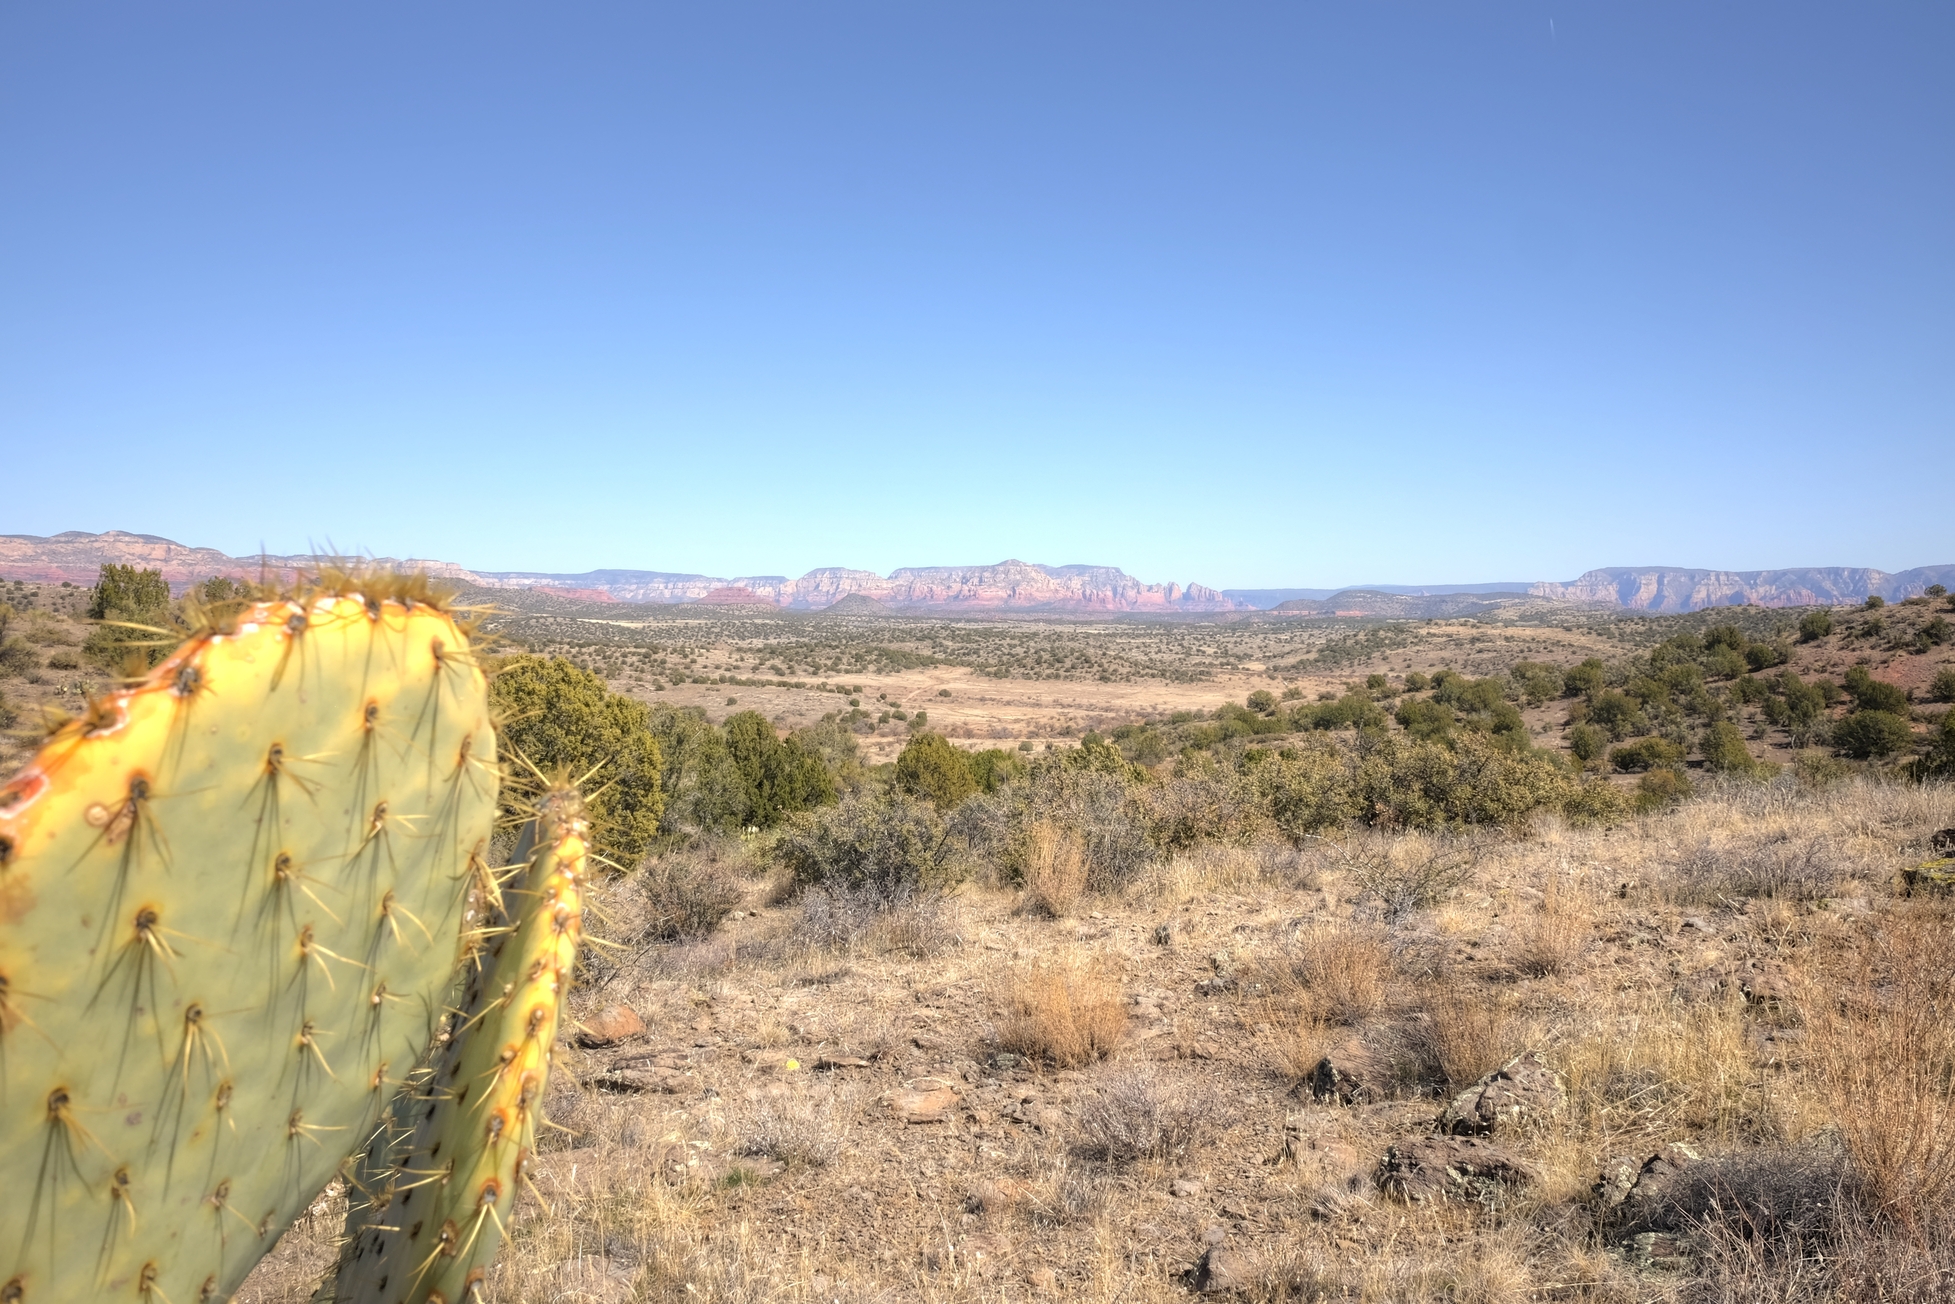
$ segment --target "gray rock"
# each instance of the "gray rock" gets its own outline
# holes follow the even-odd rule
[[[1377,1092],[1363,1081],[1348,1062],[1343,1067],[1335,1063],[1326,1055],[1299,1086],[1317,1100],[1325,1103],[1358,1104],[1374,1102],[1377,1098]]]
[[[1233,1249],[1221,1244],[1214,1244],[1208,1248],[1196,1270],[1194,1284],[1197,1292],[1218,1294],[1245,1291],[1253,1282],[1256,1274],[1254,1262],[1246,1252]]]
[[[1504,1204],[1511,1188],[1531,1184],[1536,1176],[1531,1167],[1513,1151],[1495,1142],[1475,1137],[1433,1136],[1403,1142],[1390,1147],[1378,1170],[1377,1183],[1386,1192],[1411,1203],[1445,1200],[1458,1200],[1491,1205]]]
[[[1454,1098],[1439,1119],[1439,1131],[1458,1136],[1486,1136],[1510,1130],[1517,1124],[1540,1121],[1559,1111],[1566,1097],[1558,1074],[1545,1065],[1538,1053],[1521,1056],[1487,1075]]]

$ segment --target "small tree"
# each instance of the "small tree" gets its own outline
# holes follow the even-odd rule
[[[599,791],[591,803],[594,837],[603,856],[628,869],[635,866],[655,837],[664,803],[659,745],[651,733],[648,707],[632,699],[609,691],[600,677],[563,659],[523,656],[512,659],[490,682],[490,701],[501,721],[501,737],[547,775],[560,769],[577,778],[596,768],[590,787]]]
[[[1883,710],[1859,710],[1834,726],[1832,736],[1834,744],[1843,754],[1856,759],[1877,759],[1893,755],[1913,746],[1913,731],[1907,720],[1899,715]]]
[[[951,810],[978,791],[980,785],[967,756],[940,735],[926,732],[914,735],[899,754],[895,769],[895,781],[903,792],[932,801],[940,810]]]
[[[1886,604],[1884,597],[1877,595],[1869,595],[1864,602],[1864,609],[1873,610],[1883,608]]]
[[[1707,768],[1715,772],[1749,774],[1760,766],[1752,756],[1739,729],[1729,721],[1720,721],[1709,726],[1703,733],[1700,744]]]
[[[145,663],[153,665],[167,653],[168,636],[146,633],[136,626],[165,631],[173,628],[170,591],[158,570],[109,563],[102,566],[98,583],[91,595],[88,617],[102,622],[84,642],[84,652],[95,662],[111,670],[119,666],[132,650],[140,652]]]
[[[1813,642],[1832,634],[1833,624],[1831,611],[1822,607],[1807,612],[1801,617],[1798,626],[1800,642]]]
[[[1937,702],[1950,703],[1955,701],[1955,667],[1945,667],[1936,672],[1930,686],[1930,696]]]
[[[1847,693],[1853,700],[1857,711],[1879,711],[1905,717],[1909,709],[1906,691],[1896,685],[1873,679],[1864,666],[1856,665],[1850,669],[1844,677],[1844,686]]]
[[[1569,733],[1569,740],[1571,751],[1577,759],[1586,766],[1601,756],[1608,740],[1607,733],[1594,725],[1583,723],[1573,726]]]

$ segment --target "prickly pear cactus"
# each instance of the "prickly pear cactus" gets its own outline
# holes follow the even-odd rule
[[[477,969],[437,1045],[430,1072],[401,1095],[353,1176],[346,1238],[337,1279],[322,1298],[353,1304],[454,1304],[478,1298],[533,1146],[553,1044],[580,942],[587,827],[582,801],[566,787],[545,795],[517,850],[525,868],[502,885],[478,935]]]
[[[471,882],[481,883],[499,782],[484,681],[462,630],[411,581],[378,578],[250,607],[224,629],[193,637],[136,686],[113,694],[58,731],[0,795],[0,1303],[128,1298],[181,1304],[229,1298],[255,1263],[376,1127],[439,1025],[465,941]]]

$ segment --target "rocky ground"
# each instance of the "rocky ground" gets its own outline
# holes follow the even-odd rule
[[[1723,790],[1612,832],[1540,826],[1527,835],[1446,843],[1411,836],[1285,847],[1205,848],[1055,919],[1009,888],[972,882],[950,898],[852,918],[783,895],[761,856],[726,852],[747,873],[742,904],[706,937],[626,945],[594,963],[561,1054],[549,1135],[493,1284],[495,1301],[1171,1299],[1198,1292],[1270,1300],[1947,1298],[1955,1273],[1946,1224],[1924,1213],[1955,1188],[1947,1015],[1901,1028],[1915,984],[1945,973],[1950,913],[1894,894],[1896,871],[1928,855],[1933,831],[1955,824],[1955,791],[1854,781],[1819,792],[1780,782]],[[303,1300],[326,1260],[340,1210],[327,1198],[238,1296],[251,1304]],[[629,941],[643,916],[630,883],[608,888],[602,931]]]

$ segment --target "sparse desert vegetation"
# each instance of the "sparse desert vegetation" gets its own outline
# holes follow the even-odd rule
[[[709,712],[583,646],[504,646],[506,730],[536,765],[617,772],[603,843],[616,867],[593,891],[592,933],[547,1109],[553,1122],[486,1298],[500,1301],[1177,1299],[1199,1292],[1255,1300],[1933,1300],[1955,1293],[1954,901],[1913,869],[1955,851],[1955,749],[1936,685],[1949,668],[1938,600],[1825,613],[1724,612],[1576,628],[1409,621],[1369,641],[1372,659],[1328,679],[1293,675],[1305,638],[1344,639],[1336,629],[1143,629],[1133,637],[1244,651],[1229,639],[1299,640],[1252,671],[1218,660],[1162,690],[1211,693],[1206,704],[1109,718],[1069,739],[946,738],[935,718],[976,682],[970,666],[899,666],[884,681],[795,688],[828,708],[797,725],[740,702]],[[83,696],[121,650],[90,646],[86,589],[16,606],[0,648],[25,647],[7,685],[24,711]],[[327,1265],[344,1203],[329,1191],[239,1295],[251,1304],[306,1300]],[[881,722],[857,706],[877,695],[912,707]],[[72,682],[24,665],[74,655]],[[1893,745],[1860,746],[1870,716]]]

